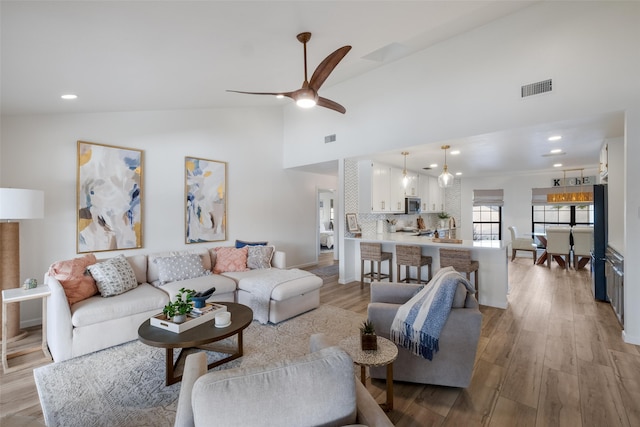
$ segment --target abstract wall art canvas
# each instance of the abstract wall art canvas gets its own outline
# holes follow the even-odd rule
[[[78,162],[77,175],[77,253],[141,248],[142,246],[143,152],[139,150],[79,141],[77,147]]]
[[[227,197],[226,180],[226,162],[190,157],[185,157],[185,197],[186,207],[185,211],[186,243],[212,242],[226,240],[226,203]]]

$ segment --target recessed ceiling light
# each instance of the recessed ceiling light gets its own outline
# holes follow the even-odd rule
[[[279,94],[275,96],[277,97],[276,98],[280,99],[284,98],[284,95],[280,94]]]
[[[464,173],[460,172],[456,172],[455,176],[456,174],[456,176],[460,176]]]
[[[562,151],[562,149],[554,149],[549,152],[553,154],[561,153]]]
[[[434,168],[438,167],[438,164],[437,163],[434,163],[430,164],[431,169],[432,168]]]
[[[454,150],[449,152],[451,153],[449,154],[454,155],[458,155],[460,154],[460,150]]]
[[[77,95],[73,94],[65,94],[61,96],[62,99],[69,100],[77,99]]]
[[[557,141],[562,139],[562,136],[558,135],[555,135],[550,137],[549,136],[548,141]]]
[[[558,168],[558,167],[562,167],[564,165],[561,163],[560,163],[553,164],[553,167]]]

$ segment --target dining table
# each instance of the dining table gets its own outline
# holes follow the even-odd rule
[[[547,246],[547,242],[546,233],[542,232],[536,232],[532,233],[523,233],[529,235],[540,242],[540,245],[545,249],[536,261],[536,265],[543,265],[547,261],[548,255],[546,248]],[[558,255],[554,255],[553,257],[559,265],[563,268],[565,267],[565,261],[562,257]]]

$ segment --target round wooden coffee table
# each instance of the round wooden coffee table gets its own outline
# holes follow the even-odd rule
[[[207,350],[228,354],[229,356],[208,365],[208,369],[215,367],[240,357],[243,355],[243,330],[249,326],[253,319],[253,311],[248,307],[240,304],[228,302],[217,303],[226,306],[231,315],[231,324],[223,328],[215,327],[215,320],[209,321],[180,333],[171,332],[151,325],[149,320],[145,321],[139,328],[138,335],[141,342],[148,345],[166,349],[166,386],[181,381],[183,375],[175,375],[175,368],[181,361],[183,354],[182,350],[174,363],[173,350],[177,348],[183,349],[196,348],[203,348]],[[229,352],[228,348],[216,348],[210,344],[223,340],[237,334],[237,343],[235,351]]]

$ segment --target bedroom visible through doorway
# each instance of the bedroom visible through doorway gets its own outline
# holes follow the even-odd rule
[[[335,249],[337,241],[335,231],[337,229],[336,224],[336,217],[335,217],[337,205],[335,197],[335,190],[327,189],[318,189],[318,225],[318,236],[317,245],[318,255],[325,253],[332,253]]]

